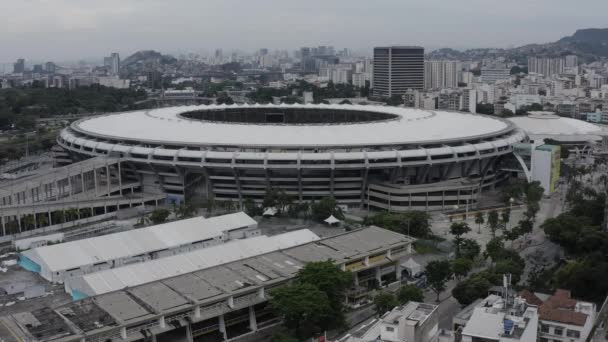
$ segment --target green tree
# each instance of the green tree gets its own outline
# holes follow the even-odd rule
[[[284,325],[288,328],[293,330],[298,338],[303,339],[309,337],[315,333],[319,333],[329,328],[328,322],[330,322],[334,313],[327,294],[312,284],[306,283],[299,283],[282,287],[273,290],[271,293],[270,305],[278,316],[282,318]]]
[[[256,216],[261,216],[263,212],[261,207],[255,204],[254,200],[250,198],[247,198],[244,202],[244,206],[245,210],[248,215],[253,217]]]
[[[492,284],[488,279],[489,275],[487,272],[481,272],[471,276],[471,277],[459,283],[453,288],[452,292],[452,296],[458,300],[461,305],[469,305],[477,299],[486,296]]]
[[[421,211],[413,210],[400,213],[381,212],[371,217],[367,217],[365,220],[365,224],[370,225],[374,225],[400,233],[416,237],[423,238],[428,236],[431,234],[430,227],[430,216],[427,212]]]
[[[496,237],[496,231],[498,230],[500,222],[499,221],[499,216],[497,211],[496,210],[492,210],[488,212],[487,219],[488,228],[490,229],[492,235],[492,239]]]
[[[475,223],[478,224],[478,232],[480,235],[481,231],[481,226],[484,222],[484,217],[483,212],[478,211],[475,215]]]
[[[395,307],[399,305],[398,301],[392,293],[381,291],[374,297],[373,302],[375,306],[377,314],[381,316],[388,311],[392,310]]]
[[[462,243],[463,240],[462,235],[466,234],[471,231],[471,230],[467,223],[465,222],[455,222],[451,224],[450,228],[450,232],[454,237],[455,235],[454,242],[456,249],[456,255],[460,257],[460,247]]]
[[[154,210],[153,210],[151,214],[150,215],[150,220],[155,224],[159,224],[165,222],[169,215],[170,215],[170,211],[168,209],[162,208],[158,208]]]
[[[501,256],[505,248],[503,242],[501,238],[494,238],[486,244],[486,248],[484,254],[487,257],[491,258],[493,262],[495,262],[500,259]]]
[[[427,278],[427,282],[431,290],[436,293],[436,301],[439,302],[439,297],[440,293],[444,291],[447,282],[451,276],[451,269],[449,261],[445,260],[440,261],[432,261],[427,264],[426,268]]]
[[[322,291],[327,294],[332,307],[335,311],[336,319],[341,317],[346,290],[352,285],[353,279],[352,273],[343,271],[330,260],[325,261],[307,263],[298,273],[298,282],[314,285]]]
[[[312,216],[314,220],[318,222],[322,222],[326,219],[331,215],[335,217],[340,220],[344,220],[344,216],[341,210],[337,205],[336,200],[332,197],[325,197],[318,202],[311,205]]]
[[[401,304],[405,304],[410,301],[419,302],[424,302],[424,295],[422,289],[412,284],[407,285],[401,286],[397,293],[397,301]]]
[[[470,259],[464,258],[458,258],[451,261],[451,267],[452,271],[458,280],[459,280],[464,277],[466,277],[471,270],[472,268],[472,262]]]
[[[507,208],[503,211],[502,211],[500,219],[503,229],[506,230],[509,222],[510,221],[511,209],[509,208]]]
[[[466,258],[470,260],[474,260],[477,256],[479,256],[481,252],[481,248],[479,244],[475,240],[471,239],[463,239],[461,243],[460,250],[460,257],[462,258]]]

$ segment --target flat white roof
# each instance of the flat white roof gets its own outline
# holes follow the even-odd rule
[[[67,280],[67,288],[77,290],[90,296],[106,293],[172,277],[267,253],[292,247],[319,240],[319,237],[308,229],[303,229],[270,237],[260,236],[227,242],[227,243],[146,262],[129,265],[88,274]]]
[[[202,217],[196,217],[128,231],[36,248],[23,252],[22,254],[42,267],[54,272],[83,267],[84,266],[152,252],[176,247],[222,236],[224,231],[257,224],[257,222],[243,212],[230,214],[206,219]]]
[[[588,139],[595,137],[599,138],[599,136],[607,134],[608,132],[604,130],[600,126],[584,121],[570,118],[562,117],[552,114],[541,112],[542,113],[531,114],[527,116],[512,117],[507,119],[530,135],[565,136],[563,137],[572,136],[589,137]]]
[[[267,124],[214,122],[186,119],[179,116],[180,113],[199,110],[216,110],[231,107],[226,105],[188,106],[164,108],[145,111],[137,111],[105,115],[81,120],[74,123],[72,127],[79,131],[93,136],[124,140],[135,140],[145,142],[161,142],[188,145],[275,146],[279,147],[298,146],[322,146],[383,145],[419,143],[466,139],[471,137],[497,134],[509,128],[510,124],[502,119],[485,116],[457,112],[435,111],[399,107],[364,105],[286,105],[233,105],[240,108],[268,108],[270,112],[279,108],[294,108],[377,112],[397,115],[397,118],[383,121],[337,124]]]

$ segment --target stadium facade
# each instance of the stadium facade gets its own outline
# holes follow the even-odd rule
[[[332,195],[339,203],[360,207],[368,206],[396,211],[415,209],[447,209],[475,201],[481,190],[493,187],[508,177],[508,173],[501,171],[501,162],[512,154],[512,145],[526,140],[526,134],[512,123],[498,118],[465,113],[363,105],[218,105],[175,107],[110,114],[78,120],[61,132],[57,142],[67,153],[63,158],[74,161],[96,157],[120,159],[122,181],[132,180],[146,193],[166,193],[169,200],[178,201],[199,198],[243,203],[248,197],[260,203],[269,188],[283,191],[295,200],[311,201]]]

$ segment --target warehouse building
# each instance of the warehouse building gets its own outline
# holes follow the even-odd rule
[[[271,237],[259,236],[246,239],[233,241],[220,245],[142,263],[138,263],[88,274],[68,279],[65,284],[66,292],[71,293],[74,298],[80,298],[102,294],[176,276],[259,255],[315,241],[319,239],[317,235],[306,229],[276,235]]]
[[[197,217],[133,230],[54,245],[40,247],[25,251],[20,254],[20,264],[25,268],[38,273],[44,278],[54,283],[63,283],[68,278],[94,272],[179,254],[224,243],[229,240],[257,236],[261,233],[257,227],[257,222],[243,212],[231,214],[210,218]]]
[[[401,272],[401,261],[411,254],[412,239],[400,234],[375,227],[370,227],[315,241],[289,248],[247,258],[189,273],[84,299],[54,308],[47,308],[1,317],[0,322],[0,336],[15,340],[60,341],[64,342],[81,341],[105,342],[120,341],[223,341],[268,328],[280,322],[267,304],[273,289],[292,281],[302,267],[308,262],[332,260],[342,269],[351,271],[355,276],[372,271],[380,281],[391,273],[399,279]],[[347,293],[347,297],[353,297],[353,291],[360,292],[357,287]]]

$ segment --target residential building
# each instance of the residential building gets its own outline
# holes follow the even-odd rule
[[[601,111],[598,111],[594,112],[590,112],[586,113],[586,121],[596,123],[604,124],[608,124],[608,111],[603,112]]]
[[[119,75],[120,71],[120,58],[118,53],[112,53],[110,57],[111,57],[111,60],[110,71],[112,75]]]
[[[462,89],[462,102],[460,110],[465,111],[467,111],[471,113],[476,113],[477,99],[477,93],[474,89],[468,88],[464,88],[466,89]]]
[[[435,89],[454,88],[458,87],[458,79],[460,67],[460,63],[456,61],[436,60],[427,60],[425,63],[424,77],[425,81],[425,89]]]
[[[506,299],[492,294],[482,300],[478,301],[464,309],[453,318],[454,327],[456,335],[460,337],[460,341],[465,342],[537,342],[537,337],[538,321],[539,317],[537,307],[530,305],[521,297]]]
[[[25,70],[25,60],[23,59],[18,59],[13,65],[13,73],[23,73]]]
[[[594,303],[576,300],[571,298],[570,291],[559,289],[552,295],[547,295],[539,293],[535,294],[528,291],[523,291],[519,294],[525,298],[527,302],[537,306],[540,318],[539,341],[544,342],[554,341],[559,342],[581,342],[586,341],[590,334],[597,317],[596,306]]]
[[[48,62],[45,64],[45,68],[46,72],[52,74],[56,72],[56,65],[52,62]]]
[[[481,68],[481,81],[484,83],[493,84],[499,81],[504,80],[508,80],[510,77],[510,68],[508,68],[503,64],[497,64],[495,65],[485,66]]]
[[[355,73],[353,74],[352,75],[352,82],[353,86],[361,88],[365,87],[367,79],[367,75],[364,73]]]
[[[394,95],[403,95],[409,89],[422,90],[424,87],[424,48],[420,47],[406,46],[393,46],[389,47],[374,47],[373,87],[373,97],[390,97]]]
[[[396,307],[379,318],[349,333],[337,342],[374,342],[378,341],[395,342],[434,342],[438,340],[439,329],[438,328],[438,305],[415,302],[408,302],[407,304]]]
[[[564,73],[565,62],[564,58],[533,57],[528,57],[528,72],[536,73],[541,74],[548,78],[554,75]]]

